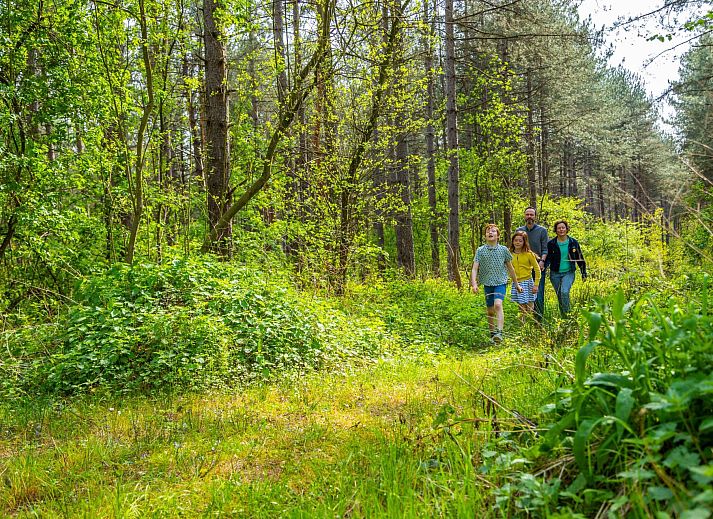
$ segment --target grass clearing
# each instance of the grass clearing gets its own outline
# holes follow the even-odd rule
[[[66,402],[38,403],[18,408],[3,408],[0,442],[0,509],[11,516],[108,516],[115,517],[228,515],[249,517],[422,516],[470,516],[485,509],[487,482],[475,473],[477,450],[508,417],[505,411],[493,408],[476,390],[492,396],[506,409],[514,409],[526,416],[536,410],[559,376],[545,367],[545,358],[540,352],[512,346],[477,353],[460,351],[378,364],[355,373],[315,373],[280,384],[253,387],[237,392],[224,391],[191,395],[167,395],[150,399],[90,396]],[[434,428],[434,420],[441,415],[446,422]]]

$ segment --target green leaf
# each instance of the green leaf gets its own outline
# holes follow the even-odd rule
[[[674,468],[678,467],[687,468],[698,466],[700,462],[700,457],[697,453],[691,452],[684,446],[680,446],[673,449],[666,458],[663,463],[667,468]]]
[[[622,375],[611,373],[597,373],[585,381],[585,385],[590,386],[608,386],[616,388],[633,388],[633,381],[628,377]]]
[[[591,341],[577,352],[575,362],[575,378],[579,386],[583,386],[585,382],[586,361],[588,357],[594,349],[594,348],[600,344],[599,341]]]
[[[616,321],[621,321],[624,317],[624,311],[625,297],[623,291],[619,288],[612,298],[612,305],[611,309],[612,315]]]
[[[573,438],[573,454],[576,462],[581,471],[589,478],[591,474],[591,467],[588,460],[587,449],[588,441],[594,429],[599,422],[599,420],[588,419],[581,422]]]
[[[637,482],[647,480],[653,478],[656,474],[652,471],[640,468],[635,468],[630,470],[621,472],[617,474],[618,477],[629,480]]]
[[[698,481],[706,484],[713,481],[713,464],[708,464],[708,465],[689,467],[690,472],[697,476],[695,479]]]
[[[707,519],[711,516],[711,512],[707,509],[703,508],[696,508],[694,509],[685,511],[680,515],[680,519]]]
[[[596,336],[602,324],[603,320],[603,316],[601,313],[593,312],[585,312],[585,316],[588,322],[589,326],[589,339],[590,343]]]
[[[455,410],[452,406],[448,404],[443,404],[438,413],[434,419],[432,425],[433,428],[437,428],[447,422],[454,414]]]
[[[703,421],[699,427],[699,432],[702,433],[709,431],[713,429],[713,418],[708,418]]]
[[[648,488],[647,492],[651,498],[657,501],[663,501],[668,500],[673,498],[673,493],[669,488],[663,487],[653,486]]]
[[[567,487],[566,492],[574,494],[578,493],[586,487],[587,483],[587,479],[584,474],[580,473],[571,484]]]
[[[623,422],[628,422],[632,410],[636,400],[633,397],[633,390],[629,388],[622,388],[617,395],[615,407],[615,416]],[[623,428],[622,424],[617,423],[617,429],[620,436],[622,434]]]

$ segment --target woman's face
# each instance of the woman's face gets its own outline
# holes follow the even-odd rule
[[[524,244],[524,240],[522,236],[515,236],[512,242],[515,249],[521,249]]]
[[[559,223],[556,228],[556,232],[558,237],[563,237],[567,235],[568,231],[566,224],[562,223]]]

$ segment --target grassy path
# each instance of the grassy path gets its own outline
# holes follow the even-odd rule
[[[217,393],[144,399],[88,399],[52,406],[0,410],[0,515],[55,517],[172,517],[218,516],[241,517],[479,517],[489,513],[488,482],[477,473],[482,445],[492,434],[492,417],[507,425],[511,417],[487,404],[478,389],[497,399],[505,407],[533,417],[558,375],[544,367],[541,353],[508,347],[496,350],[385,363],[350,373],[319,373],[277,385],[252,388],[239,393]],[[438,415],[451,425],[446,428],[432,426]],[[486,417],[487,421],[475,423],[473,417]]]

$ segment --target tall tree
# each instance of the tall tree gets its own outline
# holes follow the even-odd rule
[[[221,23],[221,12],[224,8],[222,0],[203,0],[204,28],[205,64],[204,74],[205,104],[206,163],[205,167],[209,226],[211,231],[215,236],[211,243],[217,245],[217,249],[225,255],[228,251],[227,239],[231,236],[231,220],[226,221],[223,225],[218,226],[231,201],[230,182],[229,118],[228,97],[226,37]]]
[[[448,204],[449,210],[447,251],[449,280],[453,281],[459,289],[462,284],[459,270],[460,258],[459,181],[459,172],[457,110],[456,85],[456,66],[454,24],[454,11],[453,0],[445,0],[445,58],[446,134],[446,150],[449,162],[448,171]]]
[[[440,256],[436,180],[434,111],[435,99],[434,62],[435,14],[429,15],[429,1],[425,1],[423,24],[425,28],[424,33],[424,67],[427,80],[425,115],[426,119],[425,142],[426,140],[427,182],[429,217],[429,227],[431,258],[431,266],[432,274],[436,277],[440,277]]]
[[[324,0],[323,10],[324,16],[319,19],[319,34],[317,46],[310,59],[297,74],[291,90],[287,95],[284,102],[279,108],[275,118],[275,123],[265,149],[259,152],[260,176],[251,183],[237,200],[230,203],[211,230],[205,236],[201,250],[206,252],[225,235],[226,230],[230,225],[234,216],[248,204],[264,187],[273,174],[273,162],[278,151],[278,146],[286,136],[288,130],[304,101],[314,87],[315,83],[308,81],[310,75],[314,73],[315,68],[321,65],[328,52],[329,34],[334,7],[333,0]]]

